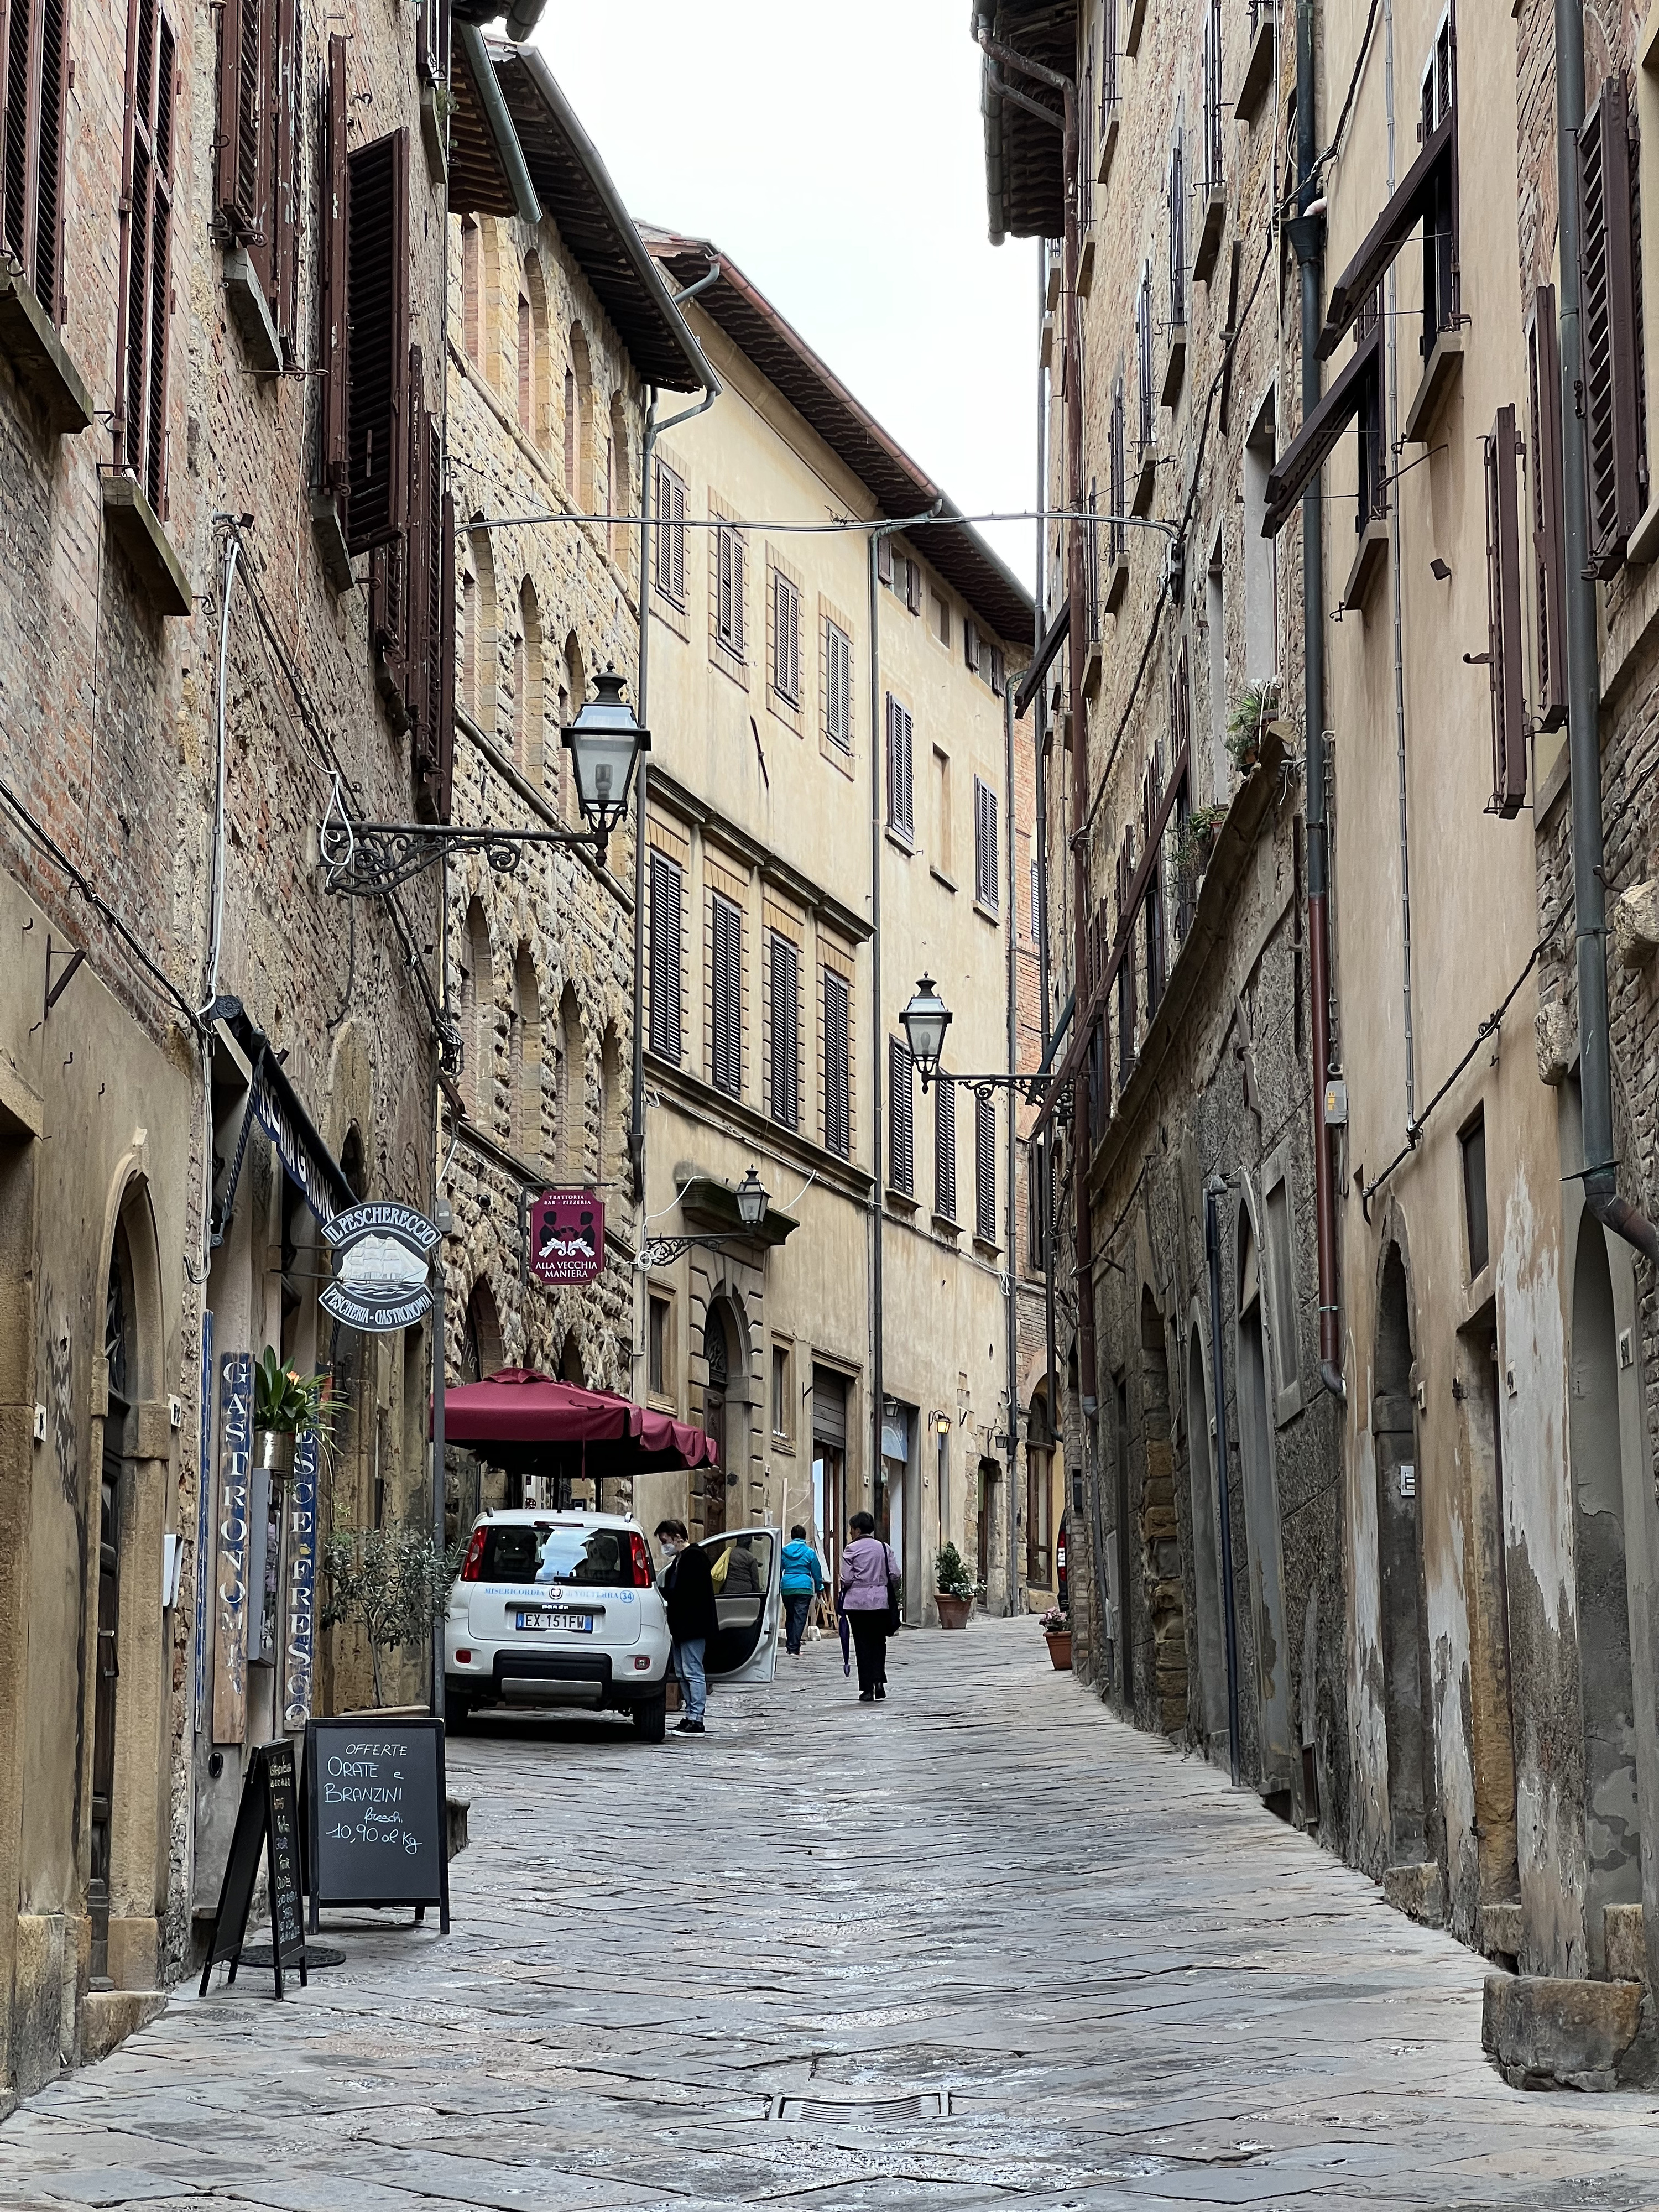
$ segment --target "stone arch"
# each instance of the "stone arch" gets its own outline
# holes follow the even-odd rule
[[[528,939],[521,939],[515,955],[513,975],[512,1085],[513,1146],[522,1159],[538,1167],[544,1157],[542,1089],[543,1041],[539,985]]]
[[[570,367],[566,386],[565,464],[567,493],[582,513],[594,513],[594,391],[588,341],[580,322],[574,322],[569,331]]]
[[[1196,1299],[1189,1313],[1185,1383],[1188,1523],[1192,1532],[1194,1607],[1193,1645],[1197,1664],[1200,1730],[1207,1749],[1215,1751],[1226,1738],[1230,1720],[1226,1695],[1225,1620],[1218,1536],[1218,1498],[1210,1418],[1211,1400],[1202,1322]]]
[[[1260,1243],[1252,1192],[1247,1183],[1241,1196],[1237,1233],[1237,1389],[1249,1564],[1249,1611],[1260,1715],[1261,1787],[1269,1800],[1289,1792],[1292,1786],[1289,1695],[1290,1653],[1285,1626],[1273,1439],[1266,1352]]]
[[[464,1091],[473,1121],[489,1130],[494,1121],[494,1068],[496,1024],[493,952],[489,921],[482,899],[475,896],[467,907],[461,951],[463,963],[460,1018],[464,1056]]]
[[[519,596],[519,623],[514,657],[514,683],[515,757],[525,776],[539,789],[544,782],[545,714],[544,641],[538,604],[533,583],[527,576],[521,582]]]
[[[574,985],[567,981],[561,995],[559,1012],[559,1049],[556,1139],[560,1173],[574,1180],[581,1176],[586,1161],[586,1036],[581,1012]]]
[[[1394,1864],[1420,1864],[1433,1856],[1436,1799],[1430,1668],[1425,1622],[1420,1492],[1413,1396],[1414,1333],[1407,1258],[1397,1234],[1389,1234],[1382,1245],[1378,1272],[1370,1412],[1376,1488],[1378,1571],[1389,1814],[1389,1856]]]
[[[700,1492],[694,1493],[692,1513],[700,1514],[702,1534],[718,1534],[726,1526],[728,1498],[740,1512],[743,1480],[749,1462],[751,1426],[755,1413],[750,1384],[752,1339],[745,1304],[739,1291],[723,1280],[709,1298],[702,1317],[701,1346],[708,1373],[704,1389],[703,1426],[717,1443],[716,1465],[702,1472]]]
[[[1180,1735],[1186,1731],[1188,1703],[1184,1589],[1178,1517],[1176,1503],[1170,1376],[1163,1320],[1150,1286],[1143,1286],[1139,1313],[1141,1424],[1144,1470],[1139,1512],[1144,1590],[1152,1632],[1152,1691],[1156,1723],[1165,1735]]]
[[[489,532],[480,528],[470,532],[468,568],[464,572],[463,602],[463,696],[467,712],[488,737],[496,737],[499,685],[499,626],[495,568]]]
[[[483,1380],[504,1365],[504,1346],[498,1306],[488,1275],[481,1273],[474,1281],[465,1304],[461,1355],[464,1381]]]
[[[1572,1281],[1569,1447],[1573,1498],[1574,1553],[1585,1774],[1586,1933],[1592,1975],[1606,1972],[1605,1917],[1608,1905],[1642,1902],[1635,1708],[1626,1556],[1617,1322],[1605,1231],[1587,1207],[1580,1218]]]
[[[574,629],[568,633],[562,650],[558,714],[562,726],[572,721],[585,701],[586,686],[585,661]],[[574,810],[568,757],[561,742],[558,751],[557,792],[560,818],[570,821]]]
[[[599,1147],[597,1182],[601,1188],[621,1182],[626,1154],[627,1116],[623,1062],[620,1036],[615,1019],[609,1020],[605,1026],[600,1049],[600,1084]]]

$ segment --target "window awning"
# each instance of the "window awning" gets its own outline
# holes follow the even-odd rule
[[[1267,483],[1262,536],[1274,538],[1290,517],[1306,487],[1333,450],[1365,395],[1369,380],[1380,373],[1382,326],[1380,322],[1375,333],[1358,347],[1279,459]]]
[[[1452,159],[1457,114],[1454,106],[1425,143],[1418,157],[1332,289],[1317,350],[1320,359],[1328,359],[1374,293],[1407,238],[1423,219],[1430,190],[1442,166]]]

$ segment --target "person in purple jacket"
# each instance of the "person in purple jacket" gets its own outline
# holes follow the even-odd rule
[[[901,1571],[890,1547],[876,1536],[874,1518],[868,1511],[860,1511],[851,1517],[852,1539],[842,1552],[840,1570],[840,1604],[851,1629],[857,1656],[860,1702],[884,1701],[886,1691],[885,1655],[890,1605],[889,1577],[896,1580]]]

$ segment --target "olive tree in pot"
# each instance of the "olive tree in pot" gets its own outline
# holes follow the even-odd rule
[[[955,1544],[946,1543],[939,1553],[935,1565],[936,1601],[941,1628],[959,1631],[966,1626],[973,1603],[974,1586]]]
[[[385,1654],[401,1648],[429,1646],[433,1627],[446,1611],[449,1589],[463,1563],[465,1546],[440,1547],[430,1532],[418,1526],[386,1528],[338,1528],[325,1540],[320,1559],[326,1592],[320,1614],[320,1626],[358,1628],[369,1646],[374,1707],[384,1705],[383,1667]]]

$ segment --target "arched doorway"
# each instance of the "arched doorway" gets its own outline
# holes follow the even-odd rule
[[[1259,1250],[1248,1206],[1241,1207],[1238,1239],[1237,1385],[1241,1455],[1249,1563],[1250,1621],[1256,1668],[1261,1740],[1261,1787],[1265,1798],[1284,1800],[1276,1808],[1289,1815],[1291,1765],[1288,1690],[1289,1653],[1286,1641],[1272,1430],[1269,1419]]]
[[[1372,1416],[1376,1486],[1379,1601],[1381,1613],[1389,1806],[1389,1853],[1393,1864],[1419,1864],[1431,1856],[1436,1800],[1428,1674],[1424,1650],[1420,1509],[1411,1376],[1413,1357],[1408,1291],[1403,1258],[1398,1243],[1390,1243],[1384,1258],[1377,1308]]]
[[[106,1285],[103,1342],[108,1395],[103,1427],[99,1516],[96,1533],[98,1565],[95,1643],[93,1667],[94,1699],[88,1893],[91,1976],[94,1985],[107,1984],[109,1924],[111,1911],[120,1638],[122,1515],[132,1486],[125,1480],[129,1419],[138,1373],[134,1330],[136,1291],[131,1250],[124,1225],[117,1224]]]
[[[708,1368],[702,1425],[716,1444],[716,1463],[702,1472],[702,1532],[705,1535],[722,1533],[727,1526],[727,1493],[739,1471],[735,1455],[743,1437],[743,1421],[734,1405],[741,1379],[738,1325],[728,1301],[720,1297],[709,1304],[705,1323],[703,1348]]]
[[[1633,1686],[1626,1554],[1616,1320],[1605,1234],[1587,1210],[1580,1225],[1573,1282],[1569,1419],[1585,1778],[1586,1934],[1592,1975],[1605,1972],[1605,1914],[1607,1905],[1641,1901]]]
[[[1192,1533],[1200,1728],[1207,1747],[1213,1755],[1228,1749],[1224,1633],[1218,1534],[1218,1511],[1201,1338],[1195,1322],[1190,1332],[1187,1377],[1187,1419],[1189,1523]]]
[[[1168,1364],[1163,1321],[1150,1289],[1143,1289],[1140,1311],[1142,1422],[1145,1466],[1139,1517],[1145,1590],[1152,1640],[1152,1676],[1156,1725],[1168,1735],[1184,1735],[1188,1716],[1188,1672],[1183,1574],[1176,1498]]]

